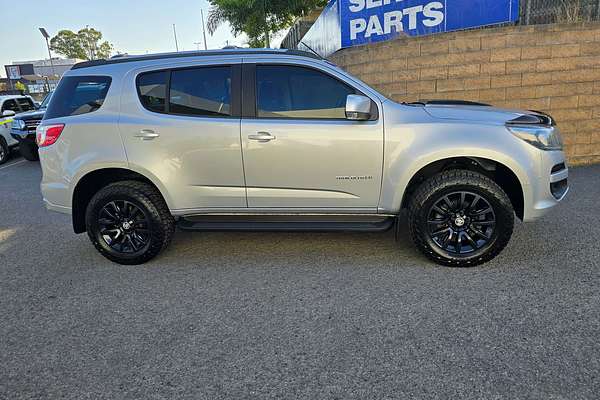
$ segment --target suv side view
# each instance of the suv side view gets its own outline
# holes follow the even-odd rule
[[[167,247],[177,226],[184,230],[340,230],[383,231],[393,227],[403,209],[407,209],[410,235],[416,246],[430,259],[447,266],[474,266],[491,260],[503,250],[512,236],[515,215],[525,222],[541,217],[564,198],[568,190],[568,173],[560,134],[552,117],[539,112],[498,109],[478,103],[450,102],[395,103],[332,64],[302,51],[250,49],[150,55],[79,63],[63,77],[36,132],[43,172],[42,191],[48,209],[71,214],[75,233],[86,232],[97,250],[108,259],[121,264],[139,264],[149,261]]]

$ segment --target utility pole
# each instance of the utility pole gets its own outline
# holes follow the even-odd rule
[[[201,42],[194,42],[194,43],[196,46],[198,51],[200,51],[200,46]]]
[[[177,39],[176,28],[175,24],[173,24],[173,29],[174,37],[176,48],[176,52],[179,52],[178,43]]]
[[[53,77],[53,80],[56,81],[54,77],[56,74],[51,54],[50,46],[49,41],[49,35],[45,28],[39,28],[39,30],[45,39],[47,45],[47,49],[49,57],[50,64]],[[48,86],[49,88],[49,84],[48,82]]]
[[[270,33],[267,16],[265,2],[267,0],[263,0],[262,2],[264,18],[265,22],[265,46],[266,48],[270,48]]]
[[[207,45],[206,32],[206,28],[204,18],[203,9],[201,9],[201,13],[202,25],[203,32],[204,44],[205,50],[208,50]]]

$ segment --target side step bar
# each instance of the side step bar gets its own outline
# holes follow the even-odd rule
[[[199,216],[195,217],[181,218],[178,222],[178,227],[183,230],[190,231],[274,231],[297,232],[377,232],[387,231],[392,228],[395,221],[394,217],[363,218],[341,217],[331,218],[299,217],[283,216],[279,217],[271,216],[238,216],[234,217],[216,216]]]

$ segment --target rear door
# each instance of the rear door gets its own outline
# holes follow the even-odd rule
[[[280,63],[274,60],[273,63],[244,64],[244,117],[242,121],[242,141],[249,207],[256,208],[326,210],[350,210],[366,212],[376,212],[380,195],[383,155],[383,119],[376,116],[370,121],[350,121],[345,118],[346,97],[350,94],[361,94],[358,90],[321,67]]]
[[[170,205],[174,212],[184,214],[206,209],[247,207],[240,138],[240,108],[241,60],[218,64],[202,63],[178,68],[136,70],[125,80],[133,85],[124,89],[120,127],[126,149],[128,160],[133,169],[153,178],[162,185],[170,197]]]

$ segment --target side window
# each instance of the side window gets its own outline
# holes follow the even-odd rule
[[[322,119],[346,119],[345,108],[347,96],[351,94],[355,94],[355,90],[327,74],[308,68],[277,65],[270,66],[264,65],[258,65],[256,74],[257,84],[257,117],[262,118],[299,118]]]
[[[193,69],[175,70],[171,72],[170,90],[169,97],[169,113],[173,114],[197,116],[231,116],[231,99],[232,67],[203,67]]]
[[[19,98],[17,99],[17,103],[19,104],[21,111],[25,112],[30,111],[35,109],[34,105],[31,99],[25,97],[23,98]]]
[[[111,82],[111,78],[106,76],[73,76],[71,77],[63,77],[54,93],[51,101],[45,115],[45,119],[49,119],[70,116],[79,115],[93,112],[101,108],[109,90]]]
[[[142,74],[138,77],[137,82],[138,93],[143,106],[150,111],[159,112],[166,112],[166,106],[168,71],[157,71],[159,72],[154,72]]]
[[[21,111],[20,110],[15,100],[11,99],[5,101],[2,107],[2,112],[9,110],[16,112],[14,113],[18,113]]]

